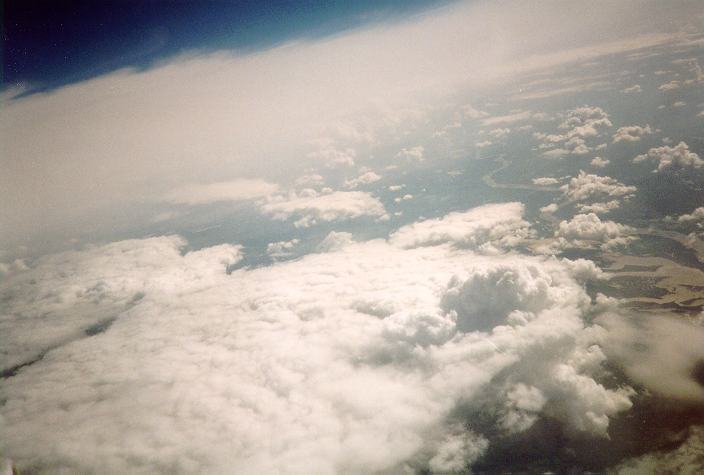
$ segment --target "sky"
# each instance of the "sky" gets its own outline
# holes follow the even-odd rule
[[[697,473],[704,469],[704,302],[698,289],[704,288],[704,17],[698,1],[501,0],[458,2],[9,2],[3,3],[3,81],[0,100],[0,473],[161,473],[294,473],[359,474],[502,472]]]
[[[2,86],[7,87],[19,84],[30,84],[32,89],[47,89],[90,78],[129,66],[147,67],[157,61],[189,50],[210,51],[221,49],[244,51],[260,50],[293,40],[320,38],[375,22],[394,21],[417,12],[439,6],[442,2],[398,1],[391,0],[370,2],[277,1],[269,2],[246,1],[169,2],[159,1],[110,1],[100,2],[82,1],[52,2],[41,0],[19,1],[3,1],[3,61]]]

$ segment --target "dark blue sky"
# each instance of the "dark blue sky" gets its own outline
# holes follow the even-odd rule
[[[2,88],[20,84],[43,90],[99,75],[126,66],[146,67],[154,61],[190,49],[214,50],[225,49],[255,50],[272,46],[290,39],[321,37],[374,22],[393,20],[444,3],[449,0],[331,0],[267,1],[247,0],[189,1],[139,0],[95,0],[87,1],[37,0],[1,0],[3,5],[2,20]]]

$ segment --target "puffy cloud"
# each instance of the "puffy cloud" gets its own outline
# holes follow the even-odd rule
[[[225,245],[180,255],[181,239],[155,238],[143,241],[128,241],[47,258],[31,269],[49,294],[38,299],[31,297],[32,279],[3,283],[8,302],[23,315],[42,315],[59,301],[71,308],[79,287],[92,284],[96,275],[104,281],[102,299],[119,303],[113,324],[101,332],[57,347],[1,384],[0,449],[20,467],[38,473],[101,471],[107,473],[277,472],[368,473],[382,471],[465,468],[485,452],[495,434],[480,432],[453,411],[481,413],[491,403],[498,427],[508,432],[526,430],[539,413],[559,420],[569,432],[605,437],[610,418],[631,407],[629,388],[607,388],[597,382],[603,355],[594,347],[593,330],[581,319],[591,304],[576,275],[586,268],[582,263],[516,255],[484,256],[442,245],[403,249],[379,239],[270,266],[225,273],[225,265],[238,250]],[[137,291],[142,297],[125,307],[124,300]],[[477,396],[491,394],[490,402]]]
[[[651,315],[645,314],[635,315],[621,314],[618,310],[605,313],[598,318],[598,323],[608,330],[602,343],[607,355],[621,366],[632,380],[644,386],[651,391],[667,398],[699,403],[704,402],[704,387],[695,377],[695,371],[704,359],[704,328],[700,325],[665,315]]]
[[[596,241],[602,243],[602,247],[607,248],[628,243],[633,237],[625,236],[633,230],[629,227],[609,220],[603,222],[593,211],[592,213],[575,215],[570,221],[564,220],[560,222],[554,236],[569,240],[569,245],[580,245],[585,241]]]
[[[419,145],[420,146],[416,146],[408,148],[403,148],[396,156],[397,158],[414,161],[424,161],[424,152],[425,150],[423,146]]]
[[[485,117],[489,115],[487,112],[477,109],[470,104],[466,104],[461,108],[462,114],[465,118],[476,120],[477,119]]]
[[[349,180],[345,181],[345,187],[348,188],[353,189],[359,186],[373,183],[380,180],[381,176],[376,173],[372,171],[367,171],[356,178]]]
[[[568,129],[565,137],[568,139],[575,137],[579,137],[583,138],[597,136],[602,128],[608,128],[612,126],[607,113],[599,107],[593,107],[585,105],[568,111],[567,116],[563,122],[558,126],[562,129]]]
[[[402,184],[400,185],[390,185],[388,188],[389,191],[399,191],[405,187],[406,186]]]
[[[672,104],[672,107],[676,108],[680,108],[686,106],[686,102],[682,101],[677,101]]]
[[[341,149],[334,145],[333,141],[324,140],[318,149],[308,154],[310,158],[321,161],[327,168],[334,168],[338,166],[354,166],[356,154],[355,150],[349,147]]]
[[[347,246],[355,242],[351,233],[331,231],[316,248],[317,252],[327,252],[338,251]]]
[[[678,89],[680,88],[681,84],[679,80],[673,80],[659,86],[658,89],[661,91],[669,91],[673,90]]]
[[[272,257],[276,258],[281,257],[285,257],[291,255],[291,250],[300,242],[299,238],[286,241],[280,241],[267,244],[267,253]]]
[[[139,302],[144,293],[167,294],[176,289],[180,291],[195,291],[213,284],[213,280],[241,258],[240,246],[223,245],[181,254],[185,241],[178,237],[171,236],[118,242],[108,245],[50,255],[39,259],[30,269],[7,276],[0,282],[0,294],[4,303],[0,318],[0,360],[3,370],[26,363],[52,348],[91,332],[103,325],[107,325],[121,312]]]
[[[482,120],[482,124],[485,126],[492,126],[510,124],[525,121],[533,117],[533,114],[529,111],[519,111],[509,114],[500,116],[496,116],[488,117]]]
[[[413,199],[413,195],[409,194],[405,194],[402,196],[394,198],[394,202],[399,203],[403,201],[408,201]]]
[[[485,141],[483,141],[475,143],[475,146],[478,148],[484,148],[489,146],[492,145],[492,142],[487,140]]]
[[[545,186],[554,185],[559,183],[559,180],[549,177],[540,177],[536,178],[532,179],[533,184],[540,186]]]
[[[589,205],[582,204],[578,204],[577,208],[580,213],[589,213],[602,214],[607,213],[612,210],[620,207],[620,201],[616,200],[612,200],[607,202],[599,202],[593,203]]]
[[[668,452],[663,451],[648,454],[625,461],[614,468],[613,472],[619,475],[637,475],[645,473],[662,473],[695,474],[704,472],[704,436],[704,426],[692,426],[686,440],[678,447]]]
[[[636,163],[642,162],[646,160],[652,160],[657,161],[658,165],[655,171],[660,172],[671,167],[676,167],[687,168],[685,167],[699,168],[704,165],[704,161],[695,153],[689,150],[688,145],[682,141],[679,144],[673,147],[665,145],[661,147],[651,148],[647,153],[639,155],[632,160]]]
[[[692,222],[690,221],[704,222],[704,207],[700,207],[695,209],[692,213],[682,215],[678,217],[678,222]]]
[[[540,208],[540,212],[546,214],[551,214],[555,212],[559,209],[559,207],[556,203],[552,203],[550,204]]]
[[[557,149],[553,149],[545,151],[542,155],[547,158],[555,159],[559,159],[562,158],[570,153],[570,151],[566,149],[562,148],[555,148]]]
[[[226,182],[220,182],[205,184],[189,184],[168,193],[161,198],[169,203],[192,205],[199,205],[217,202],[235,201],[243,201],[252,200],[270,195],[278,191],[278,185],[274,184],[258,179],[238,179]]]
[[[500,139],[506,136],[510,133],[511,129],[509,128],[496,128],[489,131],[488,134],[496,138],[496,139]]]
[[[605,196],[618,197],[631,195],[637,191],[636,186],[628,186],[608,176],[600,176],[592,174],[588,174],[581,170],[577,177],[573,177],[568,184],[561,187],[564,193],[570,200],[579,201],[598,196]]]
[[[640,85],[636,84],[635,85],[624,88],[621,92],[626,93],[638,93],[642,92],[642,89]]]
[[[477,207],[465,212],[453,212],[441,218],[422,221],[405,226],[401,228],[390,236],[390,242],[394,245],[405,248],[451,243],[461,247],[473,248],[487,252],[497,252],[497,250],[513,246],[531,234],[529,223],[522,218],[524,207],[521,203],[515,203],[490,204]]]
[[[285,196],[276,196],[271,198],[269,202],[261,205],[261,211],[277,220],[286,220],[292,217],[298,218],[294,224],[298,227],[306,227],[314,224],[319,221],[332,221],[357,218],[363,216],[370,216],[380,218],[387,216],[383,204],[369,193],[357,191],[344,192],[338,191],[325,194],[319,194],[313,190],[307,189],[299,193],[292,192]]]
[[[613,144],[621,141],[632,142],[639,141],[641,137],[655,133],[656,131],[650,127],[651,126],[647,124],[643,127],[636,125],[630,126],[620,127],[613,136]]]
[[[595,157],[595,158],[591,160],[590,165],[591,165],[598,168],[603,168],[607,166],[610,162],[610,160],[602,158],[603,157]]]

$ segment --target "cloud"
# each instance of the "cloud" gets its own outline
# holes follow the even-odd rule
[[[607,213],[614,209],[620,208],[620,201],[616,200],[612,200],[607,202],[601,202],[593,203],[589,205],[582,204],[578,204],[577,208],[580,213],[589,213],[602,214]]]
[[[397,158],[402,159],[414,161],[423,161],[424,157],[424,146],[415,146],[408,148],[403,148],[396,156]]]
[[[595,158],[591,160],[590,165],[591,165],[598,168],[603,168],[607,166],[610,162],[610,160],[602,158],[603,157],[595,157]]]
[[[475,143],[475,146],[478,148],[484,148],[489,146],[492,145],[492,142],[487,140],[485,141],[483,141]]]
[[[636,316],[620,313],[616,310],[599,316],[598,322],[608,330],[603,343],[606,353],[624,369],[632,380],[645,386],[648,390],[670,399],[699,403],[704,402],[704,386],[694,378],[694,370],[704,359],[704,328],[690,322],[664,315],[655,315],[641,314]]]
[[[533,184],[540,186],[545,186],[554,185],[559,183],[559,180],[549,177],[540,177],[536,178],[532,179]]]
[[[225,271],[239,251],[229,245],[180,254],[184,242],[176,237],[128,241],[46,257],[32,268],[42,289],[30,279],[3,281],[6,299],[18,319],[39,318],[59,304],[69,315],[79,300],[115,303],[113,324],[101,331],[58,346],[2,383],[0,449],[22,469],[40,473],[101,471],[106,473],[241,472],[345,472],[349,473],[456,468],[474,462],[500,434],[525,431],[542,413],[563,424],[566,434],[604,438],[611,418],[630,408],[632,391],[626,387],[606,387],[598,382],[604,359],[591,335],[596,334],[582,319],[591,305],[580,280],[586,276],[583,263],[508,254],[488,257],[446,246],[398,247],[381,239],[360,243],[347,242],[342,247],[265,267]],[[464,413],[496,414],[496,434],[452,417],[459,406]],[[52,332],[46,325],[35,325],[34,339]],[[520,206],[509,204],[503,212],[520,219]],[[92,302],[86,314],[102,314]],[[6,342],[16,337],[1,333]]]
[[[634,164],[648,160],[655,160],[658,164],[656,171],[657,173],[672,167],[679,168],[699,168],[704,165],[704,161],[695,153],[689,150],[688,145],[682,141],[677,145],[673,147],[667,146],[652,148],[646,153],[636,156],[633,160]]]
[[[614,472],[620,475],[637,475],[645,473],[699,473],[704,472],[704,461],[701,456],[704,449],[704,427],[700,425],[691,427],[686,441],[674,450],[649,453],[639,457],[627,460],[614,468]]]
[[[636,84],[635,85],[628,87],[624,88],[621,92],[628,94],[631,93],[638,93],[642,92],[642,89],[640,85]]]
[[[637,125],[631,126],[620,127],[613,136],[613,143],[622,142],[620,141],[632,142],[639,141],[641,137],[655,133],[656,131],[650,127],[651,126],[647,124],[643,127]]]
[[[394,198],[394,202],[399,203],[403,201],[408,201],[413,199],[413,195],[409,194],[405,194],[402,196]]]
[[[267,254],[274,258],[284,257],[288,256],[292,254],[291,250],[301,241],[298,239],[293,239],[291,240],[274,242],[267,244]]]
[[[379,133],[394,125],[401,130],[405,123],[397,120],[400,110],[428,108],[459,90],[497,84],[502,77],[514,80],[528,72],[621,51],[628,51],[671,41],[670,25],[687,19],[686,8],[676,9],[635,2],[643,8],[607,2],[549,2],[534,9],[515,1],[511,6],[475,3],[450,5],[392,23],[382,22],[323,38],[309,39],[249,53],[235,51],[193,52],[160,61],[147,68],[127,68],[48,92],[12,99],[3,95],[0,116],[3,148],[1,187],[10,198],[2,201],[2,241],[26,242],[28,236],[45,238],[48,233],[73,233],[88,221],[104,229],[115,229],[116,223],[104,216],[127,215],[134,226],[136,210],[143,210],[150,199],[191,183],[210,183],[254,176],[286,186],[280,176],[296,177],[313,164],[343,166],[365,159],[361,146],[379,138]],[[609,26],[596,34],[592,26],[579,19],[588,17]],[[614,26],[611,19],[635,14],[640,20]],[[315,141],[328,136],[331,128],[338,130],[326,147]],[[361,127],[337,127],[342,122],[366,125]],[[465,114],[483,116],[468,109]]]
[[[593,212],[586,214],[577,214],[570,220],[564,220],[560,222],[555,232],[556,237],[568,240],[568,246],[581,246],[585,245],[585,241],[595,241],[601,243],[603,248],[607,249],[615,246],[627,244],[633,238],[627,235],[632,232],[632,228],[609,220],[603,221]]]
[[[522,218],[524,207],[521,203],[514,203],[491,204],[485,205],[463,212],[453,212],[441,218],[422,221],[405,226],[401,228],[390,236],[390,244],[404,248],[410,248],[450,243],[463,247],[475,249],[487,252],[496,252],[501,249],[511,247],[530,235],[529,223]]]
[[[573,177],[568,184],[562,186],[561,188],[566,196],[571,200],[575,201],[579,201],[594,197],[603,196],[619,197],[631,195],[637,191],[636,186],[628,186],[608,176],[600,176],[592,174],[588,174],[581,170],[577,177]]]
[[[518,122],[522,122],[531,119],[533,115],[531,111],[520,111],[513,113],[509,114],[500,116],[495,116],[484,118],[482,121],[482,125],[487,126],[491,126],[511,124]]]
[[[344,192],[337,191],[324,194],[320,194],[311,189],[305,189],[298,193],[292,191],[287,195],[272,196],[269,201],[261,205],[262,212],[278,220],[286,220],[292,217],[296,217],[295,227],[307,227],[321,221],[327,222],[368,216],[380,218],[387,216],[383,204],[369,193],[357,191]]]
[[[700,207],[695,209],[692,213],[682,215],[678,217],[678,222],[683,222],[700,221],[704,222],[704,207]]]
[[[363,185],[370,184],[380,180],[381,176],[376,173],[372,171],[367,171],[356,178],[349,180],[345,181],[345,187],[351,189],[357,188],[358,186]]]
[[[491,135],[497,139],[500,139],[506,136],[510,133],[511,129],[509,128],[496,128],[489,131],[488,134]]]
[[[679,80],[673,80],[659,86],[658,89],[661,91],[669,91],[673,90],[678,89],[682,86]]]
[[[238,179],[226,182],[220,182],[205,184],[188,184],[164,195],[161,199],[169,203],[191,205],[200,205],[218,202],[236,201],[247,201],[268,196],[278,191],[279,186],[259,179]]]
[[[566,149],[562,148],[558,148],[554,149],[548,150],[542,153],[543,156],[547,158],[554,159],[558,159],[562,158],[570,153],[570,151]]]
[[[4,277],[0,282],[0,294],[5,302],[0,317],[0,361],[4,370],[29,362],[52,348],[81,337],[94,328],[109,324],[117,315],[139,302],[145,293],[152,295],[168,293],[175,288],[185,291],[196,291],[213,284],[215,278],[241,259],[240,246],[222,245],[180,254],[187,242],[175,236],[145,239],[122,241],[81,251],[70,251],[42,257],[28,269]]]

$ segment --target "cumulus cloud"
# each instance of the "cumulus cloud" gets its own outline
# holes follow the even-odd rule
[[[607,202],[598,202],[587,205],[585,204],[578,204],[577,208],[580,213],[588,213],[603,214],[607,213],[612,210],[620,207],[620,201],[616,200],[612,200]]]
[[[322,194],[310,189],[305,189],[298,193],[292,191],[287,195],[274,196],[266,203],[261,205],[262,212],[278,220],[286,220],[292,217],[296,218],[295,227],[307,227],[321,221],[332,221],[357,218],[363,216],[369,216],[383,219],[387,216],[384,206],[379,200],[367,192],[353,191],[348,192],[338,191]]]
[[[532,179],[533,184],[540,186],[545,186],[554,185],[559,183],[559,180],[549,177],[540,177],[536,178]]]
[[[520,202],[484,205],[465,212],[453,212],[441,218],[422,221],[405,226],[401,228],[390,236],[390,242],[394,245],[405,248],[451,243],[458,246],[476,249],[488,252],[492,252],[515,245],[523,239],[531,235],[530,224],[522,218],[524,207]]]
[[[704,207],[700,207],[695,209],[692,213],[682,215],[678,217],[678,222],[704,222]]]
[[[510,133],[511,129],[509,128],[494,128],[487,133],[497,139],[500,139],[506,136]]]
[[[663,473],[694,474],[704,472],[704,430],[704,426],[698,425],[691,428],[685,442],[675,449],[668,451],[662,451],[648,454],[628,460],[615,467],[613,471],[621,475],[637,475],[645,473]]]
[[[485,148],[493,144],[492,143],[492,142],[487,140],[485,141],[483,141],[475,143],[475,146],[478,148]]]
[[[621,92],[629,94],[630,93],[638,93],[642,92],[642,89],[640,85],[636,84],[635,85],[624,88]]]
[[[613,143],[624,141],[629,142],[635,142],[640,140],[644,136],[653,134],[656,131],[647,124],[644,126],[640,126],[636,125],[630,126],[620,127],[613,136]]]
[[[370,184],[380,180],[381,176],[376,173],[372,171],[368,171],[364,173],[353,179],[345,181],[345,187],[351,189],[357,188],[358,186],[363,185]]]
[[[495,435],[450,416],[461,405],[463,412],[496,414],[499,434],[525,431],[541,413],[561,422],[568,433],[605,437],[610,419],[631,407],[629,387],[606,387],[598,382],[603,356],[582,317],[591,305],[580,279],[585,277],[583,263],[516,255],[484,256],[446,246],[399,247],[393,243],[370,240],[266,267],[225,271],[239,251],[229,245],[181,254],[182,240],[173,238],[127,241],[46,258],[33,266],[41,288],[30,278],[3,282],[5,296],[18,320],[40,318],[57,305],[69,308],[80,299],[115,302],[114,323],[103,331],[61,345],[2,383],[0,449],[20,467],[38,473],[102,471],[108,473],[241,472],[365,472],[465,468],[485,452]],[[40,325],[36,338],[51,330]]]
[[[631,195],[637,191],[636,186],[628,186],[608,176],[601,176],[590,174],[580,171],[577,177],[573,177],[568,184],[561,186],[563,192],[570,200],[579,201],[594,197],[604,196],[617,197],[621,197]]]
[[[597,168],[603,168],[607,166],[610,162],[610,160],[602,158],[603,157],[595,157],[595,158],[591,160],[590,165],[591,165]]]
[[[594,241],[600,243],[602,247],[606,249],[612,247],[626,244],[634,238],[627,235],[632,232],[632,228],[609,220],[603,221],[593,212],[585,214],[580,214],[576,215],[570,220],[564,220],[560,222],[554,236],[567,240],[566,244],[570,246],[580,246],[584,245],[586,241]]]
[[[189,184],[168,193],[161,198],[169,203],[192,205],[200,205],[218,202],[234,201],[232,202],[252,200],[270,195],[278,191],[279,186],[259,179],[237,179],[226,182],[220,182],[205,184]]]
[[[695,153],[689,150],[688,145],[682,141],[674,147],[666,146],[651,148],[647,153],[636,156],[633,160],[636,164],[647,160],[654,161],[658,163],[657,167],[655,171],[660,172],[672,167],[679,168],[699,168],[704,165],[704,161]]]
[[[424,161],[424,151],[425,151],[424,147],[419,145],[420,146],[416,146],[408,148],[404,148],[397,154],[397,158],[414,161]]]
[[[695,377],[695,369],[704,359],[704,327],[683,320],[664,315],[653,315],[643,314],[635,316],[612,311],[599,316],[598,322],[608,330],[603,343],[604,348],[608,355],[619,363],[633,381],[643,385],[649,390],[662,396],[673,399],[699,403],[704,402],[704,386]],[[681,344],[686,341],[686,345]]]
[[[152,294],[167,293],[176,288],[186,291],[194,291],[213,284],[215,278],[241,259],[240,246],[223,245],[181,254],[186,242],[178,236],[123,241],[79,251],[69,251],[40,258],[27,270],[9,275],[0,281],[0,294],[4,304],[0,316],[0,369],[5,370],[28,362],[52,348],[71,340],[85,336],[85,332],[109,323],[119,313],[139,302],[145,292]]]
[[[284,257],[288,256],[292,254],[291,250],[300,242],[299,238],[286,241],[281,241],[269,243],[267,246],[267,252],[271,257],[275,258]]]
[[[669,91],[673,90],[678,89],[682,86],[679,80],[673,80],[659,86],[658,89],[661,91]]]

